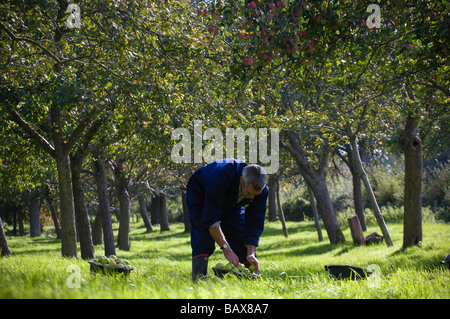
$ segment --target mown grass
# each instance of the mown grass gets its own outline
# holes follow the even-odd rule
[[[402,250],[402,224],[388,224],[395,247],[387,247],[384,243],[365,247],[354,247],[348,228],[344,230],[348,242],[338,245],[330,245],[326,237],[323,242],[318,242],[315,228],[311,222],[288,222],[289,239],[283,236],[280,223],[267,223],[258,251],[262,275],[258,280],[240,280],[232,276],[222,280],[212,275],[211,267],[224,258],[218,249],[210,259],[208,278],[195,284],[191,282],[190,235],[183,232],[183,224],[171,224],[171,231],[146,233],[142,224],[133,223],[131,231],[131,251],[116,251],[118,256],[129,259],[135,268],[127,279],[90,274],[88,262],[80,259],[60,257],[60,240],[43,236],[35,238],[7,236],[13,256],[0,259],[0,298],[189,298],[219,298],[223,299],[244,298],[272,299],[285,298],[439,298],[448,299],[450,295],[450,271],[439,264],[450,252],[450,225],[439,223],[424,223],[424,242],[419,246]],[[361,281],[333,280],[323,268],[328,264],[348,264],[366,268],[374,263],[379,269],[377,275]],[[68,265],[75,265],[79,267],[81,277],[80,288],[70,288],[73,276]],[[96,254],[103,255],[103,246],[95,246]],[[369,227],[367,233],[380,230],[375,227]],[[114,224],[116,232],[118,226]]]

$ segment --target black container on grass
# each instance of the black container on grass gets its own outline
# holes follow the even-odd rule
[[[347,265],[325,265],[325,269],[329,272],[331,276],[337,279],[349,279],[353,280],[364,279],[369,276],[371,272],[363,268]]]

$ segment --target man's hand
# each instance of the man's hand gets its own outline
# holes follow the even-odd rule
[[[239,258],[233,251],[230,247],[226,247],[228,248],[223,249],[223,252],[225,257],[229,262],[235,266],[238,266],[239,262]]]
[[[209,227],[209,231],[211,235],[216,242],[219,246],[219,247],[223,247],[225,243],[227,243],[223,234],[220,226]],[[236,266],[238,266],[239,262],[239,257],[234,253],[230,246],[222,250],[226,259],[232,264]]]
[[[252,265],[254,265],[256,269],[255,272],[260,275],[260,271],[259,262],[256,257],[255,253],[256,249],[256,247],[251,245],[247,245],[247,256],[246,258],[248,262]]]

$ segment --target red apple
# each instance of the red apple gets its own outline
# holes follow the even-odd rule
[[[252,9],[256,8],[256,6],[255,2],[250,2],[248,6],[250,6],[248,7]]]

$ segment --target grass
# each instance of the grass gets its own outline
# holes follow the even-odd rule
[[[366,298],[431,298],[450,299],[450,271],[439,264],[450,252],[450,225],[441,223],[424,223],[424,242],[419,246],[401,250],[403,225],[399,224],[387,224],[395,247],[388,247],[384,244],[361,247],[354,246],[348,229],[344,230],[348,243],[337,245],[330,245],[327,240],[319,243],[315,229],[311,222],[288,222],[289,239],[283,236],[280,223],[267,223],[258,251],[258,257],[261,263],[262,277],[256,280],[242,280],[232,277],[221,280],[212,275],[211,267],[225,259],[218,249],[210,259],[208,278],[195,284],[191,282],[190,235],[183,232],[183,224],[171,224],[171,231],[147,233],[141,224],[131,223],[131,251],[115,250],[118,256],[128,259],[135,268],[127,279],[90,274],[89,265],[85,260],[61,257],[59,240],[44,235],[36,238],[7,236],[13,256],[0,259],[0,298],[152,298],[156,299],[181,298],[216,298],[225,299],[244,298],[248,299],[335,298],[361,299]],[[333,280],[323,268],[328,264],[348,264],[366,268],[375,263],[379,274],[360,281]],[[74,274],[67,268],[71,265],[78,266],[81,275],[80,288],[70,288]],[[96,255],[103,255],[103,246],[95,246]],[[376,227],[369,227],[367,233],[380,230]],[[119,224],[114,224],[116,233]]]

